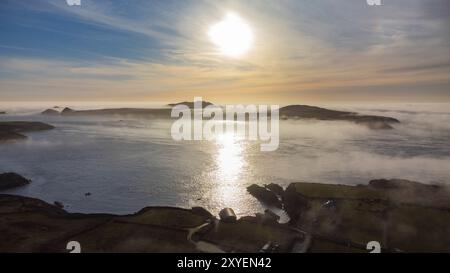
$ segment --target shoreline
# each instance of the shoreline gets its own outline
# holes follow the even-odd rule
[[[96,213],[70,213],[59,207],[34,198],[4,194],[0,194],[0,240],[4,242],[0,248],[1,252],[66,252],[65,243],[75,240],[81,243],[82,252],[258,252],[268,243],[276,244],[275,252],[368,252],[365,247],[369,241],[379,241],[384,252],[433,252],[450,251],[450,236],[447,231],[450,226],[450,188],[441,186],[428,185],[406,180],[390,179],[371,180],[368,185],[351,186],[313,183],[292,183],[285,189],[273,184],[262,186],[252,185],[249,193],[266,205],[275,196],[292,220],[288,223],[282,224],[277,222],[277,217],[270,211],[229,221],[213,215],[204,208],[196,207],[189,209],[174,207],[156,206],[146,207],[132,214],[120,215]]]

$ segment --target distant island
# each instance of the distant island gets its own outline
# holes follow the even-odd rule
[[[318,120],[343,121],[355,122],[353,123],[365,125],[372,129],[392,129],[392,124],[399,123],[399,120],[391,117],[378,116],[370,115],[361,115],[357,113],[351,112],[331,110],[314,106],[302,105],[291,105],[280,108],[280,117],[284,119],[316,119]]]
[[[168,106],[173,107],[180,105],[184,105],[187,106],[192,109],[194,108],[194,102],[193,102],[183,101],[185,102],[174,103],[168,104]],[[206,101],[202,101],[202,108],[204,108],[211,105],[215,105],[213,103]]]
[[[0,193],[0,241],[0,252],[67,252],[66,245],[69,241],[79,241],[83,252],[288,252],[369,252],[366,247],[369,241],[379,241],[383,252],[450,252],[450,191],[447,186],[431,185],[400,179],[380,179],[370,181],[368,185],[351,186],[313,183],[292,183],[285,190],[275,183],[264,186],[253,185],[247,190],[262,202],[274,202],[288,213],[291,219],[289,223],[283,224],[277,222],[278,216],[269,209],[254,216],[245,216],[237,219],[221,216],[221,220],[199,206],[189,209],[170,207],[147,207],[134,214],[126,215],[69,213],[63,209],[63,204],[57,202],[53,205],[37,199]],[[18,179],[17,175],[7,174],[0,177],[0,183],[12,183],[7,179],[15,179],[22,186],[30,182],[26,179]]]
[[[55,116],[60,115],[60,112],[56,110],[52,109],[48,109],[46,110],[41,113],[42,115]]]
[[[280,119],[309,119],[333,121],[347,121],[366,126],[371,129],[393,129],[392,125],[400,122],[399,120],[389,117],[370,115],[363,115],[353,112],[340,111],[327,109],[314,106],[302,105],[289,105],[279,109]],[[79,116],[97,116],[114,115],[125,116],[127,115],[160,118],[170,118],[171,108],[120,108],[104,109],[82,110],[76,110],[66,107],[60,112],[54,109],[48,109],[42,112],[43,115]],[[169,104],[166,106],[173,107],[179,105],[185,105],[192,109],[194,106],[194,102],[186,102],[182,102]],[[204,108],[214,104],[203,100],[202,107]]]
[[[54,126],[45,123],[39,122],[17,121],[12,121],[8,122],[0,122],[0,142],[18,140],[28,138],[22,133],[54,129]]]
[[[163,108],[159,109],[157,108],[153,109],[139,108],[120,108],[104,109],[82,110],[74,110],[70,108],[66,107],[60,113],[56,110],[52,109],[47,109],[40,114],[44,115],[53,116],[59,115],[64,116],[115,116],[113,115],[122,116],[131,116],[155,118],[170,118],[171,109],[167,108]]]

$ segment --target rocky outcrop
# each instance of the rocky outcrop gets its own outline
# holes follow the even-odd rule
[[[8,141],[24,139],[27,137],[21,133],[28,132],[47,130],[54,129],[54,126],[45,123],[39,122],[14,121],[12,122],[0,122],[0,142],[4,141]]]
[[[257,252],[268,242],[276,242],[280,252],[290,251],[295,242],[303,242],[306,237],[312,241],[305,250],[312,252],[368,252],[366,246],[369,241],[377,241],[381,244],[382,252],[450,252],[450,208],[438,203],[420,203],[425,199],[436,200],[443,199],[450,200],[450,193],[445,185],[428,185],[412,181],[397,179],[372,180],[368,185],[351,186],[310,183],[292,183],[283,192],[283,205],[291,217],[290,225],[277,223],[278,216],[269,210],[254,217],[244,216],[233,222],[211,221],[214,217],[203,208],[186,209],[167,207],[147,207],[134,214],[128,215],[94,214],[69,213],[57,206],[32,198],[0,194],[0,252],[66,252],[66,245],[69,240],[79,241],[82,245],[82,252],[196,252],[206,250],[197,246],[196,242],[207,242],[224,251],[231,252]],[[265,187],[253,185],[248,188],[262,200],[272,200],[279,188],[273,185]],[[419,199],[411,199],[397,194],[401,193],[422,194]]]
[[[241,219],[234,222],[212,221],[210,213],[203,209],[186,209],[170,207],[147,207],[134,214],[126,215],[96,214],[68,213],[57,205],[52,205],[37,199],[19,196],[0,194],[0,252],[68,252],[66,246],[69,241],[78,241],[81,245],[81,252],[155,252],[174,253],[212,251],[239,252],[258,252],[263,245],[270,241],[276,241],[279,246],[277,252],[288,252],[295,241],[301,239],[299,233],[277,223],[265,225],[254,221],[255,217],[247,220]],[[213,247],[202,247],[201,242]]]
[[[386,197],[393,202],[405,204],[414,204],[429,207],[450,209],[450,190],[449,186],[424,184],[419,182],[401,179],[379,179],[370,181],[368,187],[383,193]]]
[[[48,109],[44,111],[40,114],[44,115],[51,116],[56,116],[60,115],[59,111],[52,109]]]
[[[417,182],[399,179],[379,179],[370,181],[368,185],[361,185],[355,186],[312,183],[292,183],[287,187],[283,196],[283,205],[291,219],[290,224],[295,227],[311,234],[314,238],[310,251],[315,252],[342,252],[352,252],[365,251],[368,240],[373,240],[381,243],[382,251],[429,252],[445,252],[450,251],[450,235],[447,231],[450,227],[450,192],[448,186],[440,185],[428,185]]]
[[[307,119],[347,121],[353,122],[359,124],[365,125],[371,129],[393,129],[392,124],[399,123],[399,120],[391,117],[378,116],[370,115],[361,115],[357,113],[344,111],[339,111],[322,108],[313,106],[303,105],[290,105],[285,107],[280,108],[279,113],[281,118],[286,119]]]
[[[250,185],[252,186],[247,187],[248,192],[262,203],[266,205],[275,207],[279,208],[283,207],[281,202],[275,193],[269,190],[264,187],[259,186],[255,184]]]
[[[209,211],[202,207],[192,207],[192,212],[205,218],[210,219],[214,219],[214,217]]]
[[[32,181],[30,180],[25,178],[15,173],[4,173],[0,174],[0,190],[6,190],[10,189],[27,185]]]
[[[419,191],[437,190],[441,187],[438,185],[429,185],[418,182],[402,179],[376,179],[374,180],[369,181],[369,186],[375,189],[384,190],[400,189],[401,188],[405,189],[406,188],[415,188]]]
[[[307,198],[300,193],[296,190],[295,184],[290,184],[283,193],[282,198],[284,209],[288,214],[291,220],[291,222],[296,222],[299,218],[307,206],[308,201]]]
[[[75,113],[76,111],[68,107],[65,108],[61,111],[61,115],[70,115]]]
[[[265,213],[256,213],[255,217],[257,222],[264,224],[273,224],[278,222],[280,218],[280,216],[279,216],[270,210],[268,209],[267,209],[263,212]]]
[[[265,185],[265,188],[274,193],[279,197],[280,197],[284,194],[284,190],[280,185],[273,183],[269,183],[271,184]]]

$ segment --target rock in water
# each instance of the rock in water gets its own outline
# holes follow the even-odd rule
[[[263,187],[254,184],[248,187],[247,186],[247,191],[257,199],[261,202],[267,205],[272,206],[279,208],[283,207],[282,206],[281,202],[278,198],[275,193]]]
[[[0,190],[5,190],[17,187],[28,185],[31,181],[31,180],[25,178],[15,173],[4,173],[0,174]]]
[[[233,209],[229,208],[223,208],[219,213],[219,214],[221,221],[229,223],[235,223],[237,219],[237,217]]]
[[[273,183],[269,183],[271,184],[265,185],[265,188],[275,193],[276,195],[281,196],[283,195],[284,191],[284,190],[280,185]]]

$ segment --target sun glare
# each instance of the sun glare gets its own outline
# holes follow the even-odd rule
[[[224,19],[210,27],[209,30],[208,35],[211,40],[217,47],[220,53],[227,56],[232,57],[237,57],[241,56],[247,52],[251,48],[253,41],[253,35],[252,31],[250,27],[242,18],[237,15],[233,13],[228,13]]]

